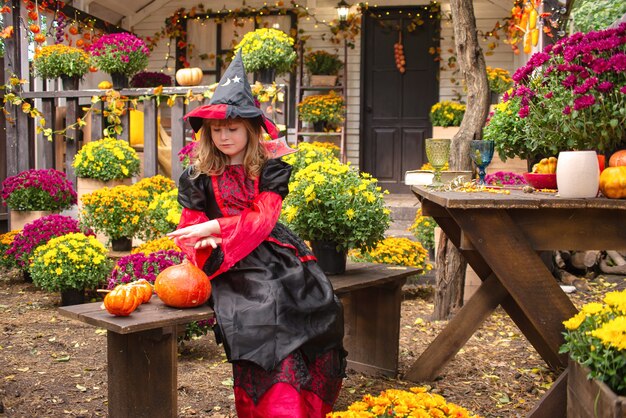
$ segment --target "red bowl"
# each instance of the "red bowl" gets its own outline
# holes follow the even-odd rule
[[[536,189],[557,189],[556,174],[552,173],[551,174],[535,173],[523,173],[525,180],[532,186]]]

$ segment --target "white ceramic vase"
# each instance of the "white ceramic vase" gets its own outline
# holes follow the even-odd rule
[[[558,160],[556,172],[558,192],[560,197],[567,198],[592,198],[597,196],[599,184],[599,166],[596,151],[561,151],[558,156]]]

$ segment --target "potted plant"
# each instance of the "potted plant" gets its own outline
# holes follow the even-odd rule
[[[513,81],[508,71],[504,69],[500,68],[487,66],[486,68],[489,87],[491,94],[491,103],[494,104],[498,103],[500,96],[501,95],[512,87]]]
[[[4,268],[9,269],[15,268],[17,265],[15,257],[7,254],[7,252],[11,246],[15,238],[20,232],[20,230],[14,230],[1,234],[0,235],[0,267]]]
[[[128,77],[129,77],[143,70],[147,67],[150,52],[144,41],[140,38],[130,33],[122,32],[124,33],[116,33],[106,34],[97,39],[90,47],[90,51],[97,67],[101,70],[111,75],[113,83],[113,88],[118,89],[124,88],[128,86]]]
[[[31,223],[26,224],[13,240],[10,246],[7,250],[6,254],[14,259],[16,266],[24,272],[28,271],[32,254],[37,247],[46,243],[51,239],[60,236],[70,233],[84,232],[81,229],[77,220],[69,216],[53,214],[35,220]],[[95,235],[90,231],[85,231],[86,235]]]
[[[338,73],[343,67],[343,63],[336,54],[332,54],[326,51],[321,50],[317,50],[306,55],[304,59],[304,64],[310,75],[310,82],[312,86],[333,86],[336,84]]]
[[[346,109],[344,98],[332,90],[327,94],[306,96],[297,106],[298,116],[302,121],[311,122],[313,123],[317,132],[324,132],[326,124],[339,124],[343,122]]]
[[[569,353],[569,360],[567,410],[579,411],[580,416],[596,416],[593,411],[603,411],[602,416],[622,416],[626,411],[626,364],[624,336],[626,325],[625,309],[626,305],[626,291],[613,291],[605,294],[602,302],[591,302],[584,305],[576,315],[564,322],[565,330],[565,343],[561,348],[560,353]]]
[[[270,28],[260,28],[245,34],[241,41],[234,48],[235,55],[240,49],[242,54],[242,58],[246,71],[251,72],[260,72],[264,70],[268,70],[270,74],[263,76],[261,82],[266,83],[270,83],[274,80],[274,76],[278,75],[291,71],[297,57],[294,48],[294,39],[281,30]]]
[[[518,113],[523,122],[525,133],[534,150],[541,149],[549,150],[549,156],[568,150],[597,150],[603,153],[611,152],[624,146],[626,138],[626,115],[623,110],[626,106],[626,71],[623,63],[626,50],[626,23],[622,23],[617,28],[584,34],[576,33],[533,55],[525,66],[519,68],[512,77],[515,83],[511,94],[504,93],[503,100],[519,101],[520,109]]]
[[[452,139],[456,133],[463,119],[467,105],[458,102],[450,101],[442,101],[436,103],[431,107],[429,115],[430,120],[433,127],[433,138]]]
[[[29,269],[33,282],[36,286],[48,291],[58,291],[62,293],[61,302],[63,306],[83,302],[85,289],[99,287],[105,280],[112,267],[107,256],[108,250],[94,237],[85,235],[81,233],[70,233],[52,239],[45,244],[40,246],[35,249],[32,262]]]
[[[91,65],[91,58],[89,54],[81,49],[61,44],[56,44],[36,48],[33,60],[33,67],[35,75],[44,79],[54,79],[61,78],[63,82],[63,88],[67,90],[77,90],[79,81],[88,72]]]
[[[112,188],[105,187],[82,196],[82,202],[83,206],[79,214],[81,226],[105,234],[111,242],[112,247],[114,251],[130,251],[133,237],[137,236],[142,226],[142,219],[148,207],[149,192],[133,186],[120,185]]]
[[[131,78],[130,83],[130,87],[137,88],[146,88],[157,87],[161,86],[168,87],[172,86],[172,77],[164,73],[160,72],[141,71],[137,73]]]
[[[132,177],[138,174],[140,169],[140,160],[135,150],[125,141],[112,138],[104,138],[99,140],[88,142],[76,154],[72,163],[76,175],[79,201],[79,209],[82,204],[81,199],[84,194],[90,193],[103,187],[113,187],[119,185],[130,185]]]
[[[366,173],[359,173],[347,164],[343,164],[334,158],[326,161],[314,162],[298,171],[292,178],[289,187],[290,191],[283,203],[282,220],[305,240],[310,241],[314,252],[323,269],[330,274],[339,274],[345,271],[346,251],[353,248],[369,250],[382,240],[391,220],[389,210],[385,206],[382,192],[375,179]],[[343,263],[339,262],[336,266],[332,263],[324,265],[321,254],[327,250],[332,253],[337,253],[342,255]]]
[[[2,190],[1,195],[4,202],[11,210],[11,229],[22,229],[24,225],[40,217],[69,208],[77,202],[77,195],[68,179],[64,173],[54,169],[32,169],[21,172],[14,176],[7,177],[2,183]]]
[[[107,289],[113,289],[118,285],[132,282],[143,278],[153,284],[158,274],[169,266],[180,264],[185,257],[184,253],[179,250],[169,249],[161,249],[153,252],[134,252],[118,259],[113,269],[110,273],[107,279]]]

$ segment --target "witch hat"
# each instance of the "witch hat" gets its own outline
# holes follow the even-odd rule
[[[272,138],[277,138],[279,134],[279,130],[272,121],[265,117],[262,110],[256,106],[249,82],[248,82],[241,54],[240,49],[219,82],[211,99],[208,105],[201,106],[184,115],[184,120],[188,120],[194,131],[198,132],[202,126],[203,119],[222,119],[239,117],[244,118],[260,118],[260,123]]]

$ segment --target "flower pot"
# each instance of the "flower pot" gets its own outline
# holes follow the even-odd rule
[[[256,79],[263,84],[272,84],[275,80],[276,75],[275,74],[275,69],[273,68],[269,68],[265,69],[262,69],[258,70],[257,74]]]
[[[315,132],[324,132],[326,131],[327,123],[326,121],[316,121],[318,122],[313,122],[313,127]]]
[[[597,196],[599,185],[599,166],[596,151],[563,151],[559,153],[556,171],[558,192],[560,197],[567,198],[592,198]]]
[[[453,126],[449,127],[438,126],[434,126],[432,127],[433,131],[432,136],[433,138],[452,139],[457,132],[459,131],[460,127]]]
[[[61,77],[63,89],[66,90],[78,90],[79,88],[80,77],[76,76],[68,76],[62,75]]]
[[[122,238],[112,239],[111,242],[112,249],[113,251],[122,252],[126,252],[131,250],[132,248],[132,238],[124,237],[120,237]]]
[[[346,271],[347,254],[346,250],[337,251],[337,243],[332,241],[311,241],[311,245],[313,252],[317,259],[317,263],[325,274],[332,275],[342,274]]]
[[[586,379],[589,371],[586,367],[582,366],[570,358],[569,363],[567,381],[567,418],[574,418],[617,417],[622,417],[626,416],[626,397],[616,395],[605,383],[595,379]]]
[[[337,80],[338,76],[336,75],[311,75],[310,80],[310,85],[316,87],[332,87],[336,85]]]
[[[121,73],[110,73],[114,90],[119,90],[123,89],[128,88],[128,84],[129,82],[128,78],[125,74]]]
[[[500,100],[500,94],[497,93],[493,91],[490,91],[490,104],[493,105],[498,104]]]
[[[62,291],[61,292],[61,306],[66,306],[79,304],[83,304],[85,301],[85,293],[84,289],[67,289]]]
[[[10,222],[11,230],[19,230],[23,229],[25,225],[45,216],[47,216],[59,212],[47,211],[20,211],[10,210]]]

